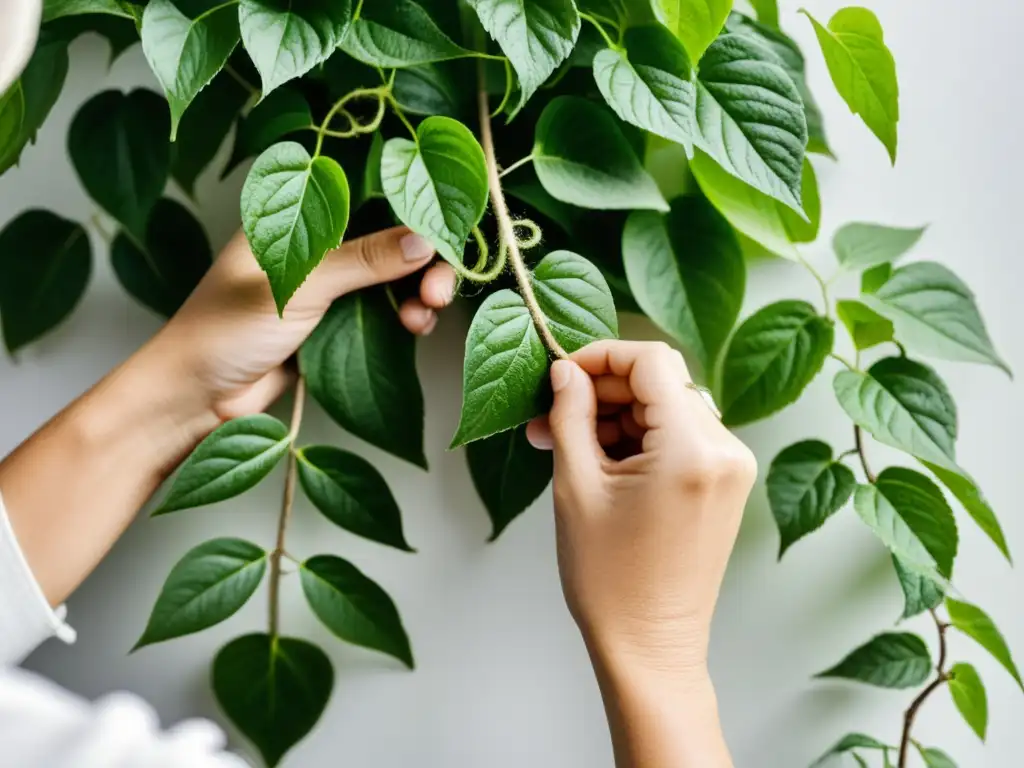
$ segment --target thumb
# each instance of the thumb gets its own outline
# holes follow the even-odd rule
[[[574,362],[567,360],[556,360],[551,369],[551,380],[554,393],[554,402],[548,418],[554,446],[556,472],[561,464],[575,479],[583,478],[583,483],[598,470],[603,452],[597,437],[597,399],[593,383],[589,375]]]

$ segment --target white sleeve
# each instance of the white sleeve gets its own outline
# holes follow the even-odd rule
[[[64,622],[66,611],[63,605],[56,610],[51,608],[32,572],[20,548],[0,496],[0,669],[7,665],[18,664],[43,641],[55,636],[68,643],[75,642],[75,631]]]

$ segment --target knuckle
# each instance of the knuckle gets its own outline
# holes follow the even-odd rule
[[[706,493],[731,488],[743,488],[748,489],[753,486],[757,475],[757,461],[752,451],[739,441],[732,438],[728,441],[712,446],[708,446],[695,456],[691,457],[680,470],[679,481],[689,492]]]
[[[356,240],[356,259],[360,267],[370,275],[376,275],[383,272],[389,260],[389,251],[381,237],[364,237]]]

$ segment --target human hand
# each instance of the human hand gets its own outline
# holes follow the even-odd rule
[[[603,340],[553,364],[550,375],[555,393],[551,414],[529,424],[527,435],[536,448],[554,448],[554,489],[560,570],[567,602],[591,650],[605,660],[627,658],[629,664],[664,671],[706,673],[707,649],[712,615],[743,512],[757,472],[753,454],[720,423],[699,394],[684,385],[691,380],[682,357],[665,344]]]

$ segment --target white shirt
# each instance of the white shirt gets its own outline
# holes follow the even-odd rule
[[[135,696],[124,693],[111,694],[93,704],[44,679],[14,667],[37,646],[53,636],[71,644],[76,633],[65,623],[65,609],[51,610],[20,549],[0,497],[0,754],[5,768],[246,768],[247,762],[223,751],[226,739],[220,729],[205,720],[187,721],[170,730],[161,730],[154,710]]]

